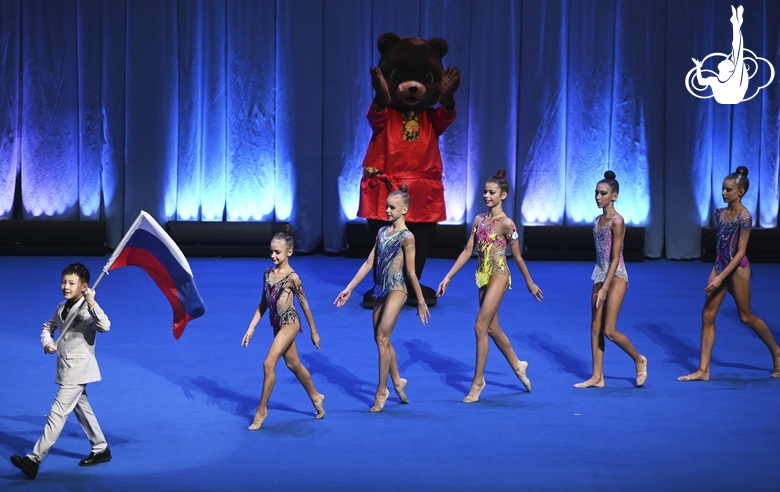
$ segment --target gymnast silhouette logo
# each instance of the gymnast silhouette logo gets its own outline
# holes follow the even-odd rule
[[[685,84],[688,91],[696,97],[704,99],[712,97],[720,104],[737,104],[751,99],[772,82],[774,77],[774,67],[767,59],[758,56],[750,50],[744,47],[741,30],[744,9],[742,5],[736,9],[731,5],[732,14],[730,21],[732,25],[732,52],[728,55],[721,53],[713,53],[707,56],[702,60],[692,59],[695,65],[686,75]],[[759,61],[765,63],[769,70],[769,80],[763,85],[756,87],[756,82],[752,83],[756,90],[746,98],[751,79],[758,73]],[[708,69],[702,69],[702,65],[710,58],[722,59],[718,64],[718,73]],[[711,88],[711,95],[701,95],[696,93],[706,91],[707,87]],[[706,77],[702,74],[712,75]]]

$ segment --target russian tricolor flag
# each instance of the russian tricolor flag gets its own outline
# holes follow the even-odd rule
[[[160,289],[171,304],[173,311],[173,334],[175,339],[179,339],[189,321],[203,315],[207,309],[196,287],[191,269],[186,258],[173,240],[148,213],[142,210],[104,267],[103,272],[130,265],[144,269]]]

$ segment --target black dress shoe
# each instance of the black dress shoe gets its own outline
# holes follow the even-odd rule
[[[112,459],[111,453],[108,447],[102,452],[98,453],[91,452],[90,455],[79,462],[79,466],[93,466],[101,463],[108,462]]]
[[[18,455],[13,455],[10,459],[12,464],[18,468],[27,476],[31,479],[35,479],[37,475],[39,467],[39,463],[35,462],[27,456],[21,457]]]

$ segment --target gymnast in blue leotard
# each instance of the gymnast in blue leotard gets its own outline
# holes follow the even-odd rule
[[[386,212],[389,224],[381,229],[378,233],[375,245],[367,259],[345,289],[339,293],[334,303],[339,308],[343,306],[349,298],[353,290],[374,267],[375,273],[375,285],[374,290],[375,302],[373,312],[374,335],[379,355],[379,378],[374,403],[369,412],[381,412],[389,395],[387,384],[388,374],[391,378],[397,395],[402,403],[409,403],[405,391],[408,381],[401,377],[394,348],[389,340],[401,309],[407,298],[407,290],[404,280],[404,271],[416,293],[418,301],[418,313],[423,325],[427,324],[430,315],[415,273],[415,244],[413,234],[406,228],[405,217],[410,205],[410,201],[406,185],[402,185],[399,190],[391,192],[386,201]]]
[[[774,368],[771,377],[780,379],[780,350],[766,322],[752,313],[750,289],[751,268],[746,256],[747,245],[751,230],[752,220],[750,213],[741,201],[749,186],[748,169],[740,165],[734,173],[729,174],[724,180],[722,186],[722,199],[728,206],[715,211],[717,227],[716,259],[705,288],[705,300],[702,316],[700,359],[697,370],[690,374],[678,377],[677,381],[707,381],[710,377],[710,365],[715,338],[715,319],[727,292],[732,293],[739,315],[740,321],[752,329],[767,347],[772,355]]]

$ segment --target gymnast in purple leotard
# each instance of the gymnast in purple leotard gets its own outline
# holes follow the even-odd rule
[[[747,167],[739,166],[735,173],[730,174],[724,179],[721,194],[726,207],[716,210],[715,218],[718,229],[716,244],[716,259],[705,289],[705,301],[702,313],[702,325],[700,359],[697,370],[690,374],[679,377],[677,381],[707,381],[710,377],[710,365],[715,336],[715,321],[717,313],[728,291],[733,297],[742,322],[753,330],[767,347],[773,358],[773,378],[780,378],[780,348],[776,343],[766,323],[751,312],[750,286],[751,269],[746,256],[746,251],[752,223],[751,215],[741,202],[742,198],[749,188]]]
[[[368,257],[345,289],[339,293],[334,303],[339,308],[343,306],[349,298],[353,290],[374,267],[375,276],[373,319],[374,335],[379,357],[379,378],[373,406],[368,410],[373,413],[381,412],[389,396],[387,381],[389,375],[399,399],[402,403],[409,403],[405,391],[408,382],[400,374],[395,350],[391,343],[390,338],[401,309],[406,301],[408,295],[404,277],[405,272],[418,300],[417,311],[423,325],[427,324],[430,314],[422,293],[415,271],[415,247],[414,236],[406,227],[405,220],[410,204],[407,186],[402,184],[400,189],[390,193],[386,201],[386,213],[389,224],[381,229],[378,233],[375,245]]]
[[[488,212],[475,217],[468,241],[464,249],[439,285],[437,296],[444,295],[454,275],[468,262],[476,245],[479,257],[476,275],[480,307],[474,327],[476,339],[476,357],[475,370],[469,392],[462,401],[466,403],[476,403],[487,384],[484,375],[489,348],[489,342],[491,338],[504,356],[527,391],[531,392],[531,382],[527,375],[528,362],[519,359],[514,350],[509,339],[501,329],[498,318],[498,311],[504,295],[512,283],[506,259],[506,247],[511,247],[512,257],[524,278],[527,288],[534,298],[541,302],[544,293],[533,281],[526,265],[521,256],[516,226],[503,210],[503,201],[508,197],[509,185],[506,179],[506,170],[502,168],[485,183],[483,198],[488,208]]]
[[[274,337],[263,365],[264,377],[261,399],[249,430],[259,430],[268,415],[267,405],[276,380],[275,369],[280,357],[284,357],[287,366],[299,380],[309,396],[317,413],[315,418],[320,419],[326,414],[323,405],[325,397],[316,390],[309,372],[300,362],[295,341],[297,334],[302,331],[300,318],[295,308],[294,300],[296,296],[311,329],[311,340],[319,351],[320,339],[306,298],[301,280],[297,273],[290,267],[288,259],[292,254],[294,245],[289,224],[283,232],[277,233],[270,242],[271,258],[275,266],[265,270],[262,300],[256,310],[242,341],[242,346],[247,347],[254,333],[256,326],[267,309],[271,309],[270,319]]]
[[[636,366],[636,384],[639,388],[645,383],[647,376],[647,358],[638,352],[626,335],[617,330],[616,323],[628,286],[628,277],[623,256],[623,244],[625,232],[624,218],[615,210],[614,205],[619,193],[619,184],[613,171],[606,171],[602,180],[597,183],[594,200],[603,213],[597,217],[594,226],[593,233],[597,257],[593,273],[591,278],[594,282],[591,293],[591,326],[592,376],[588,380],[575,384],[575,388],[604,387],[603,361],[604,357],[605,338],[615,343],[632,358]]]

